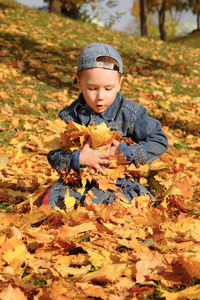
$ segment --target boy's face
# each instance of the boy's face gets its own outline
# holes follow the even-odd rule
[[[120,90],[122,79],[121,75],[117,71],[109,70],[101,68],[96,68],[92,69],[85,69],[81,71],[79,76],[77,76],[77,79],[79,90],[82,91],[84,98],[87,104],[97,113],[101,113],[105,111],[114,101],[116,97],[116,95]]]

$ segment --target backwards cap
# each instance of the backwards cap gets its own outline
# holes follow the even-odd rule
[[[123,72],[123,64],[122,59],[117,50],[112,46],[107,44],[101,43],[95,43],[88,45],[81,53],[78,61],[77,72],[83,69],[95,68],[97,67],[106,69],[115,70],[122,74]],[[98,61],[97,62],[97,58],[101,57],[104,56],[112,58],[118,62],[119,67],[113,63],[109,63]],[[76,77],[73,82],[76,83]]]

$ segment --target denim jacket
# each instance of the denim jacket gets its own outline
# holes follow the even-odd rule
[[[120,143],[120,153],[124,153],[127,161],[134,163],[136,167],[152,162],[165,153],[168,147],[168,141],[159,121],[150,117],[147,113],[146,108],[138,103],[127,99],[119,93],[117,93],[115,100],[108,109],[101,113],[97,113],[88,106],[85,101],[82,92],[77,99],[69,106],[59,112],[59,117],[67,123],[69,119],[79,124],[85,124],[86,126],[94,124],[100,124],[104,122],[113,130],[117,131],[122,134],[123,137],[129,137],[136,143],[128,147],[125,143]],[[73,169],[77,171],[81,169],[79,165],[79,160],[80,150],[70,153],[69,153],[59,149],[49,152],[48,156],[48,160],[52,167],[58,171],[69,171]]]

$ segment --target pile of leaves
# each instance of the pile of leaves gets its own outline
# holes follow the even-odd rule
[[[61,174],[61,176],[65,182],[71,182],[76,183],[77,186],[82,186],[81,194],[83,194],[86,186],[87,182],[94,182],[99,188],[105,192],[110,191],[117,191],[116,183],[118,178],[125,178],[130,175],[133,179],[139,174],[134,166],[129,166],[125,159],[123,154],[117,154],[112,157],[111,162],[108,166],[102,166],[102,169],[105,171],[106,175],[101,174],[93,168],[89,167],[84,168],[80,172],[72,171]],[[80,125],[71,121],[69,121],[67,128],[69,128],[60,134],[60,143],[56,146],[65,151],[71,152],[81,149],[85,143],[90,137],[91,141],[91,145],[92,149],[97,149],[102,146],[106,145],[111,146],[114,139],[120,141],[122,141],[129,145],[133,144],[132,140],[128,138],[123,138],[122,135],[115,131],[111,131],[104,122],[98,126],[94,124],[91,126]],[[109,147],[108,149],[103,151],[109,151]],[[141,175],[138,177],[142,177]]]
[[[0,130],[1,145],[0,154],[0,230],[0,299],[117,299],[198,299],[200,291],[200,259],[199,255],[200,239],[199,223],[200,205],[199,177],[200,173],[199,135],[200,131],[200,100],[199,96],[200,56],[200,49],[188,49],[181,46],[148,39],[140,38],[82,23],[23,7],[12,0],[0,0],[0,16],[1,20],[0,37],[0,99],[1,103],[0,114],[1,125]],[[52,211],[49,205],[39,206],[44,194],[60,176],[48,164],[46,156],[51,147],[59,145],[60,135],[66,130],[66,124],[57,118],[58,111],[68,105],[78,96],[78,89],[71,84],[77,69],[75,68],[80,52],[87,44],[96,41],[102,41],[111,44],[120,50],[124,63],[124,80],[121,91],[128,99],[136,101],[146,106],[150,115],[160,120],[168,137],[170,146],[165,154],[146,168],[136,170],[142,174],[141,184],[153,186],[156,198],[160,204],[154,208],[148,196],[135,198],[130,205],[117,196],[115,202],[108,205],[90,203],[92,195],[88,194],[85,206],[69,207],[64,211]],[[52,135],[58,139],[52,139]]]

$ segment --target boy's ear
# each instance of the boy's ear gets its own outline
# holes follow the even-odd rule
[[[120,79],[119,86],[118,93],[120,91],[122,82],[124,78],[125,77],[121,76],[120,77],[119,81]]]
[[[80,79],[78,75],[76,75],[76,78],[79,90],[81,91],[81,83]]]

